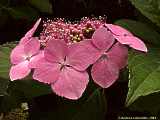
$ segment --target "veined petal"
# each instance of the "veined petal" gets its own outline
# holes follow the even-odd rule
[[[115,63],[119,68],[120,69],[124,68],[127,64],[128,58],[128,48],[124,45],[123,45],[118,42],[111,48],[112,49],[108,52],[107,53],[107,58],[111,61]]]
[[[50,40],[47,45],[44,51],[44,55],[47,60],[53,62],[64,62],[64,60],[66,56],[68,51],[66,50],[68,50],[67,45],[64,41],[60,40]]]
[[[119,43],[120,42],[122,44],[128,45],[133,48],[140,51],[147,52],[148,51],[146,46],[143,42],[143,40],[142,42],[139,38],[132,36],[115,36],[115,37]]]
[[[123,36],[128,35],[129,36],[133,36],[133,34],[124,28],[121,27],[121,26],[110,24],[105,24],[106,27],[114,34],[119,36]]]
[[[28,38],[24,36],[25,37],[22,37],[19,43],[19,45],[23,45],[27,43],[30,39],[31,38]]]
[[[101,27],[95,31],[92,37],[92,41],[93,43],[98,49],[103,50],[107,50],[111,47],[114,42],[115,41],[113,36],[110,31],[106,30],[108,29],[104,27]]]
[[[21,62],[26,60],[26,59],[31,57],[35,54],[39,52],[40,46],[40,44],[38,40],[36,39],[31,39],[25,44],[20,44],[15,47],[12,51],[10,56],[11,60],[12,65],[13,64],[17,64]]]
[[[36,66],[35,70],[34,68],[33,79],[40,81],[38,82],[41,82],[49,84],[53,83],[57,80],[58,80],[60,72],[60,68],[61,66],[57,63],[51,63],[45,60],[45,59],[41,59],[37,62]]]
[[[17,45],[12,51],[10,57],[12,65],[13,64],[19,64],[21,62],[25,61],[26,55],[24,51],[24,46],[22,45]]]
[[[41,18],[39,18],[34,25],[25,35],[27,37],[32,37],[39,25],[41,21]]]
[[[38,53],[40,48],[40,44],[37,38],[32,38],[25,44],[24,45],[24,51],[26,55],[30,57],[33,56],[33,55]]]
[[[70,45],[69,48],[69,52],[67,57],[66,58],[67,64],[71,65],[72,66],[76,69],[81,71],[85,71],[83,70],[87,69],[87,67],[95,62],[96,62],[96,61],[101,55],[102,54],[100,50],[99,50],[93,46],[91,40],[86,40],[84,41]]]
[[[30,71],[31,71],[28,66],[29,62],[27,60],[11,67],[10,71],[10,75],[9,73],[11,81],[18,80],[16,79],[21,79],[27,76],[28,74],[29,76]]]
[[[29,63],[29,67],[32,68],[36,68],[36,66],[38,66],[40,64],[39,61],[40,60],[44,58],[44,51],[42,50],[40,50],[38,54],[32,57],[31,58]]]
[[[58,80],[53,84],[51,86],[54,92],[58,95],[66,98],[75,100],[81,97],[86,88],[87,85],[89,80],[89,77],[86,71],[82,72],[77,71],[74,69],[70,67],[65,67],[62,71],[60,76]]]
[[[103,57],[101,58],[94,64],[93,65],[91,72],[92,77],[95,83],[96,83],[102,87],[103,88],[107,88],[111,86],[118,78],[119,74],[119,69],[116,64],[115,64],[111,61],[104,57],[103,59]]]
[[[38,19],[36,23],[34,25],[25,35],[22,39],[21,39],[19,44],[24,44],[32,37],[39,25],[41,21],[41,17],[40,19]]]

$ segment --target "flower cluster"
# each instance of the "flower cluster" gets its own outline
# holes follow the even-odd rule
[[[103,88],[108,88],[118,79],[119,75],[119,71],[127,65],[128,50],[127,46],[140,51],[147,52],[147,49],[145,45],[141,40],[125,29],[119,26],[105,23],[103,20],[95,20],[86,18],[79,22],[74,24],[70,23],[65,23],[63,19],[59,19],[54,21],[48,20],[44,25],[44,29],[39,38],[37,37],[32,37],[37,28],[41,20],[41,19],[38,20],[31,30],[28,31],[25,36],[21,39],[19,44],[14,48],[11,54],[11,62],[13,65],[10,70],[10,77],[12,81],[15,80],[21,79],[29,75],[32,70],[33,72],[33,79],[51,85],[52,90],[58,95],[70,99],[77,99],[81,97],[86,88],[89,81],[89,76],[87,72],[87,68],[92,65],[91,71],[91,75],[95,83],[96,83]]]
[[[59,39],[64,41],[68,43],[69,44],[79,42],[87,38],[91,38],[94,31],[100,26],[105,23],[103,18],[102,17],[99,19],[94,18],[90,19],[86,17],[79,22],[79,23],[77,22],[73,24],[73,23],[64,20],[66,19],[62,19],[48,20],[46,21],[43,26],[44,28],[43,32],[41,33],[40,38],[41,42],[45,45],[47,41],[49,41],[51,39]]]

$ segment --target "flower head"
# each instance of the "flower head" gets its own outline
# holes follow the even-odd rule
[[[85,39],[90,39],[96,29],[98,29],[103,23],[104,25],[104,20],[102,19],[90,19],[85,17],[79,22],[74,23],[70,22],[67,22],[63,19],[48,20],[45,22],[44,23],[44,29],[41,34],[40,37],[41,43],[44,45],[46,45],[47,42],[52,39],[57,39],[62,40],[69,44],[70,44],[82,41]]]
[[[33,78],[41,82],[51,84],[51,86],[54,92],[59,95],[65,97],[69,99],[77,99],[81,96],[85,89],[88,83],[89,79],[87,72],[85,71],[89,65],[94,63],[99,54],[94,54],[98,52],[91,44],[89,40],[67,46],[67,45],[64,41],[60,40],[50,40],[44,50],[44,58],[38,61],[38,63],[34,71]]]
[[[92,37],[92,42],[95,47],[101,51],[101,56],[93,65],[91,72],[92,76],[94,81],[101,86],[101,87],[106,88],[110,86],[118,79],[119,75],[119,70],[123,68],[127,65],[127,61],[128,51],[127,47],[124,45],[128,45],[133,48],[138,50],[147,52],[147,49],[144,43],[139,39],[131,34],[130,32],[119,26],[107,24],[104,26],[103,26],[96,30]]]
[[[30,29],[20,41],[18,45],[12,50],[10,58],[11,60],[12,65],[13,65],[10,70],[10,76],[11,80],[15,80],[24,78],[25,77],[30,73],[31,69],[29,66],[32,65],[42,56],[41,52],[39,52],[40,48],[40,44],[38,38],[34,37],[32,37],[38,26],[41,20],[42,19],[39,19],[32,28],[33,29]]]
[[[92,42],[93,46],[99,50],[100,58],[93,64],[91,72],[93,79],[97,84],[104,88],[106,88],[112,85],[117,79],[119,75],[119,70],[123,68],[127,63],[127,61],[128,51],[126,47],[115,40],[113,35],[112,35],[110,31],[109,31],[104,27],[103,26],[96,30],[92,37]]]
[[[119,71],[127,65],[128,49],[126,45],[140,51],[147,52],[147,49],[145,45],[141,40],[125,29],[119,26],[111,24],[104,24],[104,20],[98,20],[85,18],[78,23],[74,23],[65,22],[64,19],[50,20],[44,23],[44,29],[40,35],[40,40],[36,37],[32,37],[37,28],[41,20],[40,18],[33,27],[33,28],[28,31],[25,36],[21,39],[19,44],[14,48],[11,54],[11,62],[13,65],[10,70],[10,76],[11,80],[15,80],[24,78],[26,76],[33,70],[33,79],[37,80],[44,83],[51,85],[52,90],[58,95],[70,99],[76,99],[80,98],[85,90],[89,80],[89,76],[86,70],[92,64],[91,75],[95,83],[99,85],[104,88],[108,88],[118,79],[119,75]],[[44,46],[40,48],[40,44]]]
[[[38,56],[35,56],[39,53],[40,45],[39,41],[35,39],[31,39],[31,40],[26,43],[27,44],[22,44],[18,45],[12,50],[11,57],[11,62],[13,65],[10,70],[10,76],[11,80],[15,80],[24,78],[25,77],[30,73],[31,69],[29,66],[29,65],[34,59],[38,59],[36,57]]]

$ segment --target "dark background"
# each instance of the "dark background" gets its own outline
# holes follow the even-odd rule
[[[39,12],[39,11],[29,4],[31,8],[34,8],[34,12],[38,12],[38,15],[33,19],[28,18],[24,16],[21,16],[17,19],[10,15],[9,11],[3,10],[3,8],[1,13],[0,11],[0,23],[1,21],[0,28],[0,34],[1,40],[0,38],[0,43],[6,43],[4,42],[19,40],[25,33],[33,24],[36,20],[36,18],[40,17],[44,18],[49,17],[49,18],[60,17],[68,18],[74,20],[80,19],[81,18],[85,16],[107,16],[107,21],[111,23],[118,19],[123,18],[130,18],[134,19],[134,8],[128,0],[50,0],[50,2],[53,6],[53,13],[51,14]],[[15,8],[28,6],[28,3],[24,0],[9,0],[9,7],[13,7]],[[27,14],[32,14],[34,15],[31,10],[31,13],[28,12]],[[82,2],[85,1],[85,4]]]
[[[135,9],[128,0],[50,0],[51,5],[52,3],[53,9],[53,13],[50,14],[41,12],[33,6],[31,4],[31,8],[32,8],[39,13],[38,14],[35,18],[31,19],[24,17],[23,16],[17,19],[10,15],[8,11],[2,10],[1,14],[0,15],[0,44],[7,43],[5,42],[17,41],[29,30],[34,23],[38,17],[42,17],[42,19],[46,19],[47,17],[51,19],[55,18],[56,17],[61,17],[73,20],[78,20],[83,17],[86,16],[90,17],[91,16],[96,16],[94,17],[103,16],[107,16],[107,22],[112,23],[116,20],[123,18],[125,18],[136,19],[135,14],[136,10]],[[116,82],[113,86],[106,90],[105,91],[106,96],[108,104],[106,107],[107,107],[107,111],[106,118],[108,120],[117,119],[117,116],[143,116],[150,115],[147,113],[143,113],[127,110],[129,109],[124,108],[124,104],[127,92],[127,86],[128,86],[127,82]],[[30,103],[31,108],[32,108],[30,111],[31,115],[31,119],[33,114],[38,111],[44,110],[48,111],[52,110],[51,105],[52,107],[55,101],[55,96],[53,95],[46,95],[48,96],[43,96],[36,98],[32,101]],[[17,7],[30,5],[24,0],[10,0],[9,6],[12,7]],[[42,24],[41,23],[40,28],[42,28]],[[27,14],[33,14],[28,12]]]

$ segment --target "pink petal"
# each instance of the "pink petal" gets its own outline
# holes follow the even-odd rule
[[[100,57],[102,53],[99,51],[101,50],[99,50],[93,46],[91,40],[86,40],[84,41],[70,45],[69,47],[69,51],[68,55],[66,59],[67,63],[72,66],[76,69],[82,71],[84,71],[87,67],[95,62],[96,62],[96,60]]]
[[[24,36],[25,37],[22,37],[19,43],[21,45],[23,45],[27,43],[30,39],[31,38],[28,38]]]
[[[128,45],[133,48],[140,51],[147,52],[147,48],[145,44],[143,43],[144,42],[139,39],[139,38],[132,36],[115,36],[115,37],[117,40],[118,41],[122,44],[124,44]]]
[[[92,40],[93,43],[98,49],[103,50],[107,50],[111,47],[114,42],[114,38],[112,34],[106,29],[108,28],[102,27],[101,27],[95,31],[93,35]]]
[[[38,67],[39,62],[38,61],[44,58],[44,51],[42,50],[40,51],[39,52],[39,53],[31,58],[29,63],[29,67],[32,68],[36,68],[37,65]]]
[[[64,41],[60,40],[50,40],[47,45],[44,51],[44,55],[47,60],[53,62],[64,62],[65,57],[67,54],[67,45]]]
[[[41,17],[40,19],[38,19],[34,26],[30,29],[20,41],[20,44],[24,44],[32,37],[39,25],[41,21]]]
[[[38,39],[34,38],[31,38],[24,46],[24,50],[27,56],[31,57],[33,55],[39,52],[40,47],[40,43],[39,43]]]
[[[13,64],[17,64],[21,62],[25,61],[26,56],[25,58],[24,46],[22,45],[17,45],[12,51],[10,57],[12,65]]]
[[[57,79],[58,81],[58,79],[60,72],[60,68],[61,66],[57,63],[52,63],[48,62],[44,59],[40,59],[42,60],[39,60],[35,69],[34,68],[33,79],[40,81],[38,82],[41,82],[49,84],[54,83]]]
[[[39,18],[34,25],[25,35],[27,37],[32,37],[39,25],[41,21],[41,18]]]
[[[107,58],[111,61],[115,63],[116,63],[116,64],[119,68],[120,69],[124,68],[127,64],[128,58],[128,48],[127,47],[123,45],[118,42],[118,43],[115,44],[112,48],[107,54]]]
[[[106,27],[110,30],[112,30],[110,31],[116,35],[123,36],[125,35],[132,36],[134,35],[127,30],[117,25],[109,24],[105,24]]]
[[[31,71],[28,66],[29,62],[27,61],[23,61],[25,62],[22,62],[16,65],[11,67],[10,72],[9,76],[10,74],[10,79],[13,81],[19,79],[21,79],[27,76],[28,74],[29,76],[30,71]]]
[[[81,97],[86,88],[87,85],[89,81],[89,77],[87,73],[88,72],[81,72],[77,71],[70,67],[65,67],[62,71],[60,76],[58,80],[53,84],[51,86],[53,90],[57,95],[70,99],[75,99],[75,100]]]
[[[106,58],[103,57],[99,59],[93,66],[91,72],[92,77],[95,83],[96,83],[102,87],[103,88],[107,88],[111,86],[118,78],[119,74],[119,69],[116,64],[115,64],[111,61]]]

